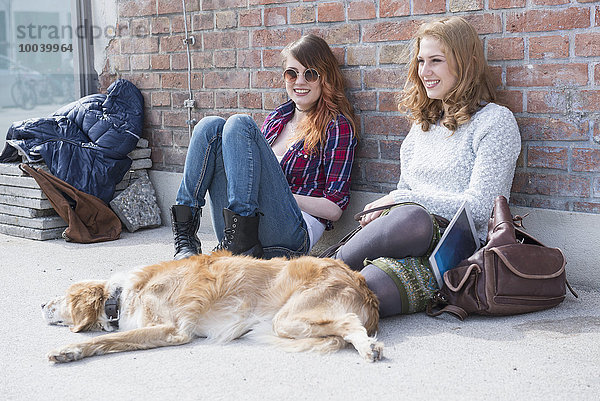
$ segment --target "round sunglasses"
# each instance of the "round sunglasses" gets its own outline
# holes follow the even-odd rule
[[[310,83],[314,83],[320,78],[320,74],[313,68],[309,68],[304,71],[303,75],[306,82]],[[298,73],[296,70],[289,68],[284,71],[283,76],[285,81],[289,83],[294,83],[298,77]]]

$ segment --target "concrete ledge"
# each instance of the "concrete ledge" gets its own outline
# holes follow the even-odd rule
[[[511,211],[515,214],[523,215],[529,213],[524,220],[525,229],[529,233],[548,246],[560,248],[564,252],[567,262],[567,276],[571,284],[576,288],[596,290],[600,287],[600,247],[596,246],[600,235],[600,215],[512,206]],[[318,253],[336,242],[357,225],[353,218],[354,214],[362,210],[364,205],[383,195],[378,193],[355,191],[352,195],[352,199],[348,208],[341,219],[335,223],[335,229],[325,233],[321,240],[314,246],[313,255]],[[157,198],[161,213],[163,224],[170,225],[169,207],[175,202],[176,195],[182,175],[177,173],[150,170],[149,174],[157,193]],[[203,218],[201,222],[201,230],[209,230],[212,226],[208,204],[203,211]]]

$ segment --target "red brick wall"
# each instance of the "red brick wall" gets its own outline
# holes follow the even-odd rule
[[[397,111],[395,98],[403,84],[402,68],[408,41],[421,21],[431,15],[462,15],[472,22],[480,34],[499,89],[500,98],[517,116],[523,140],[523,149],[513,186],[512,202],[517,205],[600,213],[600,4],[595,0],[380,0],[297,1],[287,0],[186,0],[189,28],[197,41],[192,50],[192,85],[197,108],[192,115],[197,119],[213,114],[227,116],[236,113],[249,113],[261,124],[265,114],[286,99],[281,76],[279,53],[284,45],[306,33],[315,33],[324,37],[332,47],[350,84],[349,93],[360,119],[361,137],[353,177],[353,189],[385,192],[394,187],[400,170],[398,155],[400,144],[410,125]],[[116,77],[128,78],[140,87],[146,100],[146,121],[145,134],[152,146],[154,170],[182,171],[188,142],[187,113],[182,101],[187,97],[187,57],[183,43],[184,29],[181,0],[119,0],[118,7],[117,36],[110,41],[101,82],[104,88]]]

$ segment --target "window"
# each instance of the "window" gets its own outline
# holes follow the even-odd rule
[[[81,33],[85,17],[91,21],[89,0],[35,0],[31,1],[0,0],[0,94],[0,144],[0,150],[3,149],[7,131],[12,122],[30,118],[48,116],[62,106],[78,98],[82,95],[95,92],[93,76],[90,72],[92,64],[91,37]]]

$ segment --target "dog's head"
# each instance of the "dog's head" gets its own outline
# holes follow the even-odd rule
[[[73,332],[106,330],[108,331],[112,330],[104,312],[104,302],[108,297],[106,281],[85,281],[71,285],[67,291],[66,295],[54,299],[47,303],[42,305],[42,311],[44,318],[48,324],[55,325],[69,326]]]

